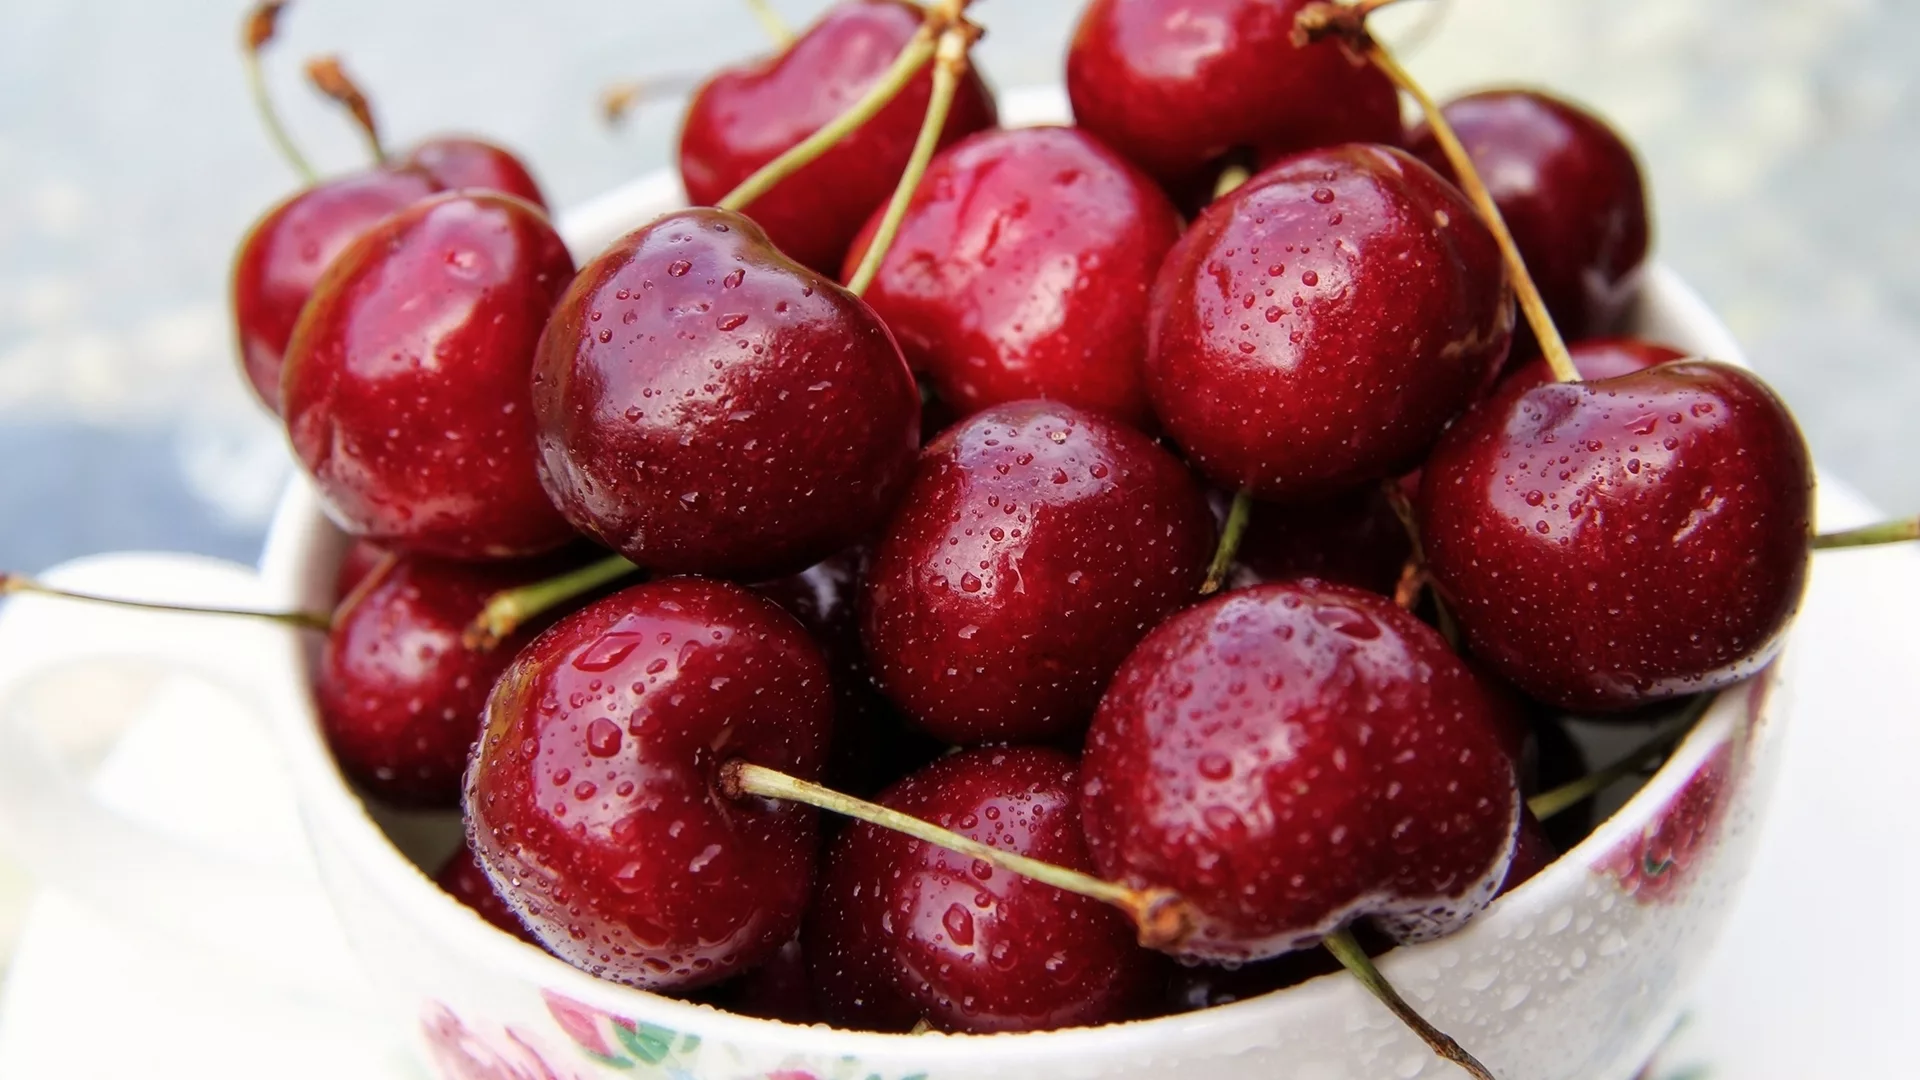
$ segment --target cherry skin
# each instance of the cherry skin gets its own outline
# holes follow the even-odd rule
[[[1807,447],[1786,407],[1756,376],[1722,363],[1684,360],[1599,382],[1517,386],[1482,403],[1453,426],[1426,464],[1418,510],[1430,570],[1476,657],[1530,696],[1574,712],[1612,711],[1729,685],[1757,671],[1776,653],[1805,586],[1811,532],[1812,475]]]
[[[362,540],[354,540],[343,554],[336,573],[333,597],[336,605],[346,600],[354,590],[386,560],[395,554],[379,545]]]
[[[538,942],[524,926],[484,872],[464,840],[459,847],[433,876],[436,884],[452,897],[471,909],[489,924],[523,941],[538,946]]]
[[[347,246],[385,218],[436,192],[441,186],[421,169],[398,168],[361,172],[322,181],[289,197],[261,218],[240,243],[231,277],[231,296],[242,366],[255,393],[275,413],[281,412],[281,370],[296,321],[324,271]]]
[[[440,187],[447,190],[478,189],[518,196],[545,211],[548,207],[541,189],[522,160],[510,151],[493,143],[469,136],[440,136],[421,141],[400,158],[399,166],[425,172]]]
[[[283,396],[290,439],[328,514],[350,534],[409,550],[451,558],[500,558],[548,551],[572,539],[573,531],[547,500],[535,468],[529,374],[536,342],[557,297],[573,275],[570,255],[543,213],[520,199],[487,192],[446,193],[408,208],[369,230],[340,256],[301,315],[283,373]]]
[[[1082,13],[1067,56],[1066,84],[1077,123],[1179,192],[1204,184],[1209,167],[1236,149],[1280,154],[1350,142],[1399,143],[1403,132],[1397,92],[1388,78],[1369,65],[1349,58],[1335,41],[1296,46],[1292,37],[1296,15],[1310,0],[1093,0]]]
[[[1319,501],[1292,506],[1253,502],[1245,533],[1226,582],[1230,589],[1300,577],[1357,587],[1390,596],[1395,592],[1412,549],[1405,528],[1379,485],[1371,485]],[[1223,518],[1231,497],[1217,491],[1212,498]]]
[[[376,567],[335,613],[313,682],[323,732],[340,770],[381,801],[400,806],[451,807],[458,804],[461,780],[489,691],[518,649],[532,639],[536,627],[524,628],[489,650],[463,645],[462,635],[495,592],[537,581],[565,567],[556,559],[499,563],[460,563],[402,554]]]
[[[483,735],[467,774],[465,802],[473,851],[527,928],[557,956],[600,977],[648,989],[690,989],[718,982],[769,957],[796,934],[809,893],[816,850],[816,814],[800,804],[728,797],[718,787],[721,765],[738,758],[807,779],[818,779],[826,757],[832,708],[825,662],[798,623],[765,598],[733,584],[684,577],[636,585],[573,612],[520,652],[488,700]]]
[[[1570,339],[1611,331],[1630,301],[1649,250],[1648,208],[1642,174],[1629,146],[1605,121],[1563,100],[1532,90],[1496,90],[1466,96],[1447,104],[1442,111],[1459,136],[1505,220],[1558,328]],[[1449,179],[1455,175],[1431,132],[1422,128],[1410,139],[1414,151]]]
[[[1504,359],[1511,336],[1513,306],[1494,239],[1462,196],[1424,164],[1396,149],[1356,145],[1305,153],[1284,160],[1209,207],[1171,252],[1153,288],[1149,328],[1148,388],[1157,416],[1199,469],[1220,485],[1277,501],[1297,502],[1327,497],[1415,467],[1448,421],[1487,390]]]
[[[1508,870],[1521,810],[1517,777],[1508,746],[1506,702],[1483,685],[1432,630],[1379,595],[1340,586],[1300,582],[1265,585],[1222,595],[1170,618],[1144,640],[1117,674],[1089,731],[1083,763],[1083,813],[1089,844],[1101,876],[1137,887],[1171,887],[1197,909],[1196,932],[1175,951],[1185,958],[1234,962],[1262,959],[1311,945],[1356,919],[1366,917],[1396,941],[1420,940],[1454,930],[1489,901]]]
[[[1640,339],[1623,337],[1592,339],[1569,343],[1569,355],[1582,381],[1596,381],[1632,373],[1667,362],[1687,358],[1687,352],[1661,344]],[[1540,386],[1556,381],[1551,369],[1543,358],[1537,358],[1510,369],[1498,385],[1502,391],[1516,385]]]
[[[870,824],[857,823],[832,846],[805,939],[819,1001],[831,1023],[873,1030],[906,1030],[923,1018],[940,1031],[1014,1032],[1092,1025],[1134,1018],[1152,1003],[1164,978],[1161,958],[1138,947],[1128,919],[1102,903],[1014,875]],[[985,746],[945,757],[897,784],[882,796],[883,804],[1002,849],[1083,871],[1092,867],[1080,828],[1075,760],[1058,750]]]
[[[1077,732],[1091,715],[1109,678],[1136,642],[1198,589],[1212,550],[1214,531],[1203,493],[1179,461],[1139,432],[1099,415],[1048,402],[1018,402],[986,409],[954,427],[926,449],[907,493],[876,551],[864,601],[861,631],[878,685],[925,730],[952,743],[1041,740]]]
[[[899,339],[911,367],[928,373],[940,397],[964,415],[1001,402],[1040,397],[1102,412],[1142,427],[1152,422],[1141,369],[1145,348],[1145,300],[1156,271],[1182,229],[1177,210],[1153,181],[1081,129],[1044,127],[974,134],[934,159],[865,298]],[[850,279],[886,211],[881,207],[849,250],[844,276]]]
[[[877,529],[908,479],[919,443],[920,400],[912,376],[885,325],[858,297],[780,254],[751,220],[725,211],[697,209],[670,214],[622,239],[585,267],[560,301],[540,347],[532,378],[543,482],[554,504],[581,530],[648,569],[758,579],[795,573],[866,538]]]
[[[837,117],[876,84],[918,30],[924,18],[917,6],[896,0],[842,0],[778,56],[718,72],[691,99],[679,138],[679,168],[689,200],[697,205],[713,205],[759,169]],[[904,171],[933,90],[930,64],[873,118],[825,153],[757,199],[747,211],[785,254],[825,274],[836,273],[848,245],[872,211],[887,200]],[[996,123],[993,95],[971,69],[963,79],[941,137],[943,145]]]

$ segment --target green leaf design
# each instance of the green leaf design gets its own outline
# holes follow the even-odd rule
[[[679,1037],[677,1032],[663,1027],[642,1023],[636,1023],[631,1026],[624,1024],[615,1024],[613,1030],[625,1049],[647,1064],[658,1065],[672,1053],[674,1041]]]
[[[584,1046],[576,1045],[579,1052],[591,1060],[603,1065],[622,1070],[630,1070],[635,1067],[635,1063],[624,1056],[602,1054]]]

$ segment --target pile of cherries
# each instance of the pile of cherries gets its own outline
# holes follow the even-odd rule
[[[469,840],[440,880],[501,927],[602,978],[771,1017],[875,1030],[1024,1031],[1125,1020],[1232,1000],[1330,969],[1310,948],[1353,927],[1373,950],[1450,933],[1555,856],[1526,796],[1585,771],[1553,716],[1625,714],[1743,680],[1772,659],[1800,599],[1812,540],[1809,454],[1786,408],[1750,372],[1614,337],[1648,253],[1647,203],[1633,154],[1602,120],[1537,90],[1476,93],[1443,109],[1505,225],[1479,212],[1441,130],[1402,127],[1402,93],[1365,32],[1305,33],[1305,0],[1091,0],[1065,64],[1076,125],[1001,130],[990,90],[946,49],[965,5],[843,0],[774,56],[717,73],[692,97],[679,148],[691,209],[666,214],[576,268],[519,160],[476,139],[438,139],[298,192],[255,225],[235,262],[234,303],[244,364],[334,521],[354,538],[315,689],[338,764],[371,799],[465,810]],[[775,790],[823,785],[1062,872],[1045,882],[866,820],[844,828]],[[888,80],[913,48],[922,61],[865,122],[794,169],[778,161]],[[1516,275],[1504,228],[1555,324],[1516,332]],[[772,162],[776,181],[736,209],[714,208]],[[476,617],[504,602],[521,617],[476,634]]]

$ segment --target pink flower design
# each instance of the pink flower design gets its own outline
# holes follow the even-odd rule
[[[577,1073],[557,1071],[549,1065],[531,1037],[511,1028],[502,1029],[500,1039],[492,1041],[482,1038],[446,1007],[436,1002],[428,1005],[421,1022],[436,1069],[444,1080],[579,1080]]]
[[[602,1022],[630,1024],[585,1004],[544,989],[542,995],[551,1016],[561,1028],[580,1048],[603,1058],[615,1057],[615,1050],[607,1043]]]
[[[1601,861],[1600,868],[1615,877],[1623,891],[1645,904],[1674,899],[1690,879],[1690,870],[1711,852],[1731,800],[1735,745],[1731,742],[1719,745],[1671,799],[1656,822],[1629,838]]]

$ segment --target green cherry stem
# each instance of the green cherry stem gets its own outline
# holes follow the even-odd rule
[[[332,622],[327,615],[312,612],[292,611],[266,611],[135,600],[63,589],[46,585],[26,575],[0,572],[0,596],[28,594],[141,610],[171,613],[211,615],[259,619],[299,629],[328,631]]]
[[[887,807],[853,797],[770,768],[735,759],[722,764],[719,775],[720,792],[734,799],[753,796],[800,803],[882,827],[1070,892],[1107,903],[1125,912],[1134,921],[1142,946],[1162,949],[1181,943],[1192,931],[1195,922],[1185,899],[1166,889],[1136,889],[989,845]]]
[[[336,54],[312,57],[305,63],[305,71],[311,85],[321,94],[346,110],[363,136],[376,165],[386,164],[386,154],[368,98],[347,72]]]
[[[548,579],[493,594],[480,613],[463,633],[463,644],[470,648],[491,649],[530,619],[569,601],[639,571],[639,566],[616,554]]]
[[[745,0],[746,5],[767,36],[779,47],[784,49],[793,43],[795,36],[791,28],[782,16],[776,11],[768,0]]]
[[[281,155],[307,184],[314,183],[318,178],[316,171],[292,139],[274,106],[266,84],[261,57],[264,47],[274,39],[279,18],[288,0],[264,0],[248,11],[243,23],[242,38],[243,65],[250,96],[267,133]]]
[[[1341,930],[1324,939],[1323,945],[1370,993],[1429,1046],[1436,1055],[1459,1066],[1477,1080],[1496,1080],[1491,1072],[1452,1038],[1436,1028],[1416,1011],[1397,991],[1378,969],[1349,931]]]
[[[1202,596],[1212,595],[1224,586],[1240,547],[1250,520],[1252,497],[1243,489],[1234,496],[1214,555],[1199,591]]]
[[[1528,800],[1528,808],[1536,818],[1544,821],[1592,797],[1646,767],[1677,744],[1693,727],[1715,698],[1716,693],[1703,693],[1692,698],[1674,715],[1660,725],[1647,739],[1621,758],[1609,765],[1561,786],[1539,793]]]
[[[1418,604],[1422,590],[1430,591],[1433,598],[1438,630],[1449,646],[1458,653],[1461,647],[1460,632],[1448,605],[1426,571],[1427,562],[1422,540],[1413,508],[1399,480],[1390,478],[1381,482],[1381,490],[1407,535],[1411,553],[1396,589],[1395,602],[1404,609],[1410,610]]]
[[[1906,518],[1813,536],[1811,543],[1812,549],[1818,551],[1874,546],[1920,540],[1920,518]]]

